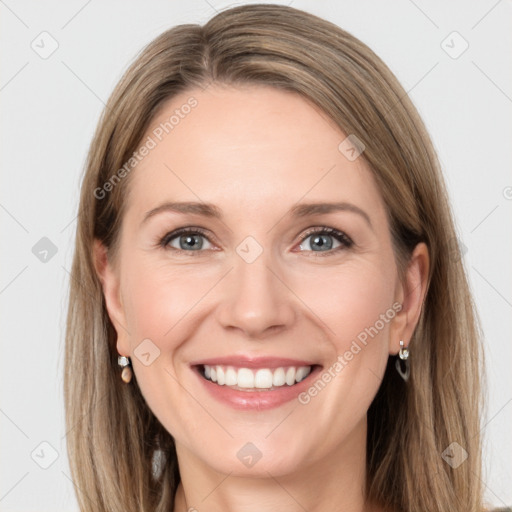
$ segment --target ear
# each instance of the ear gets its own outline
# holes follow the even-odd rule
[[[117,333],[117,349],[119,354],[129,356],[130,354],[130,348],[126,326],[126,318],[123,304],[120,292],[120,282],[118,270],[114,268],[108,258],[107,248],[98,240],[94,239],[93,256],[95,269],[102,286],[106,306],[109,317]]]
[[[430,265],[428,248],[425,243],[419,243],[415,248],[409,261],[405,277],[405,282],[398,284],[395,296],[396,301],[402,304],[402,308],[395,317],[391,326],[390,331],[389,350],[390,354],[397,354],[400,348],[399,341],[404,340],[404,347],[407,347],[413,334],[419,319],[427,289],[427,283]]]

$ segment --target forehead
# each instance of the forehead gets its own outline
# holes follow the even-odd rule
[[[143,143],[150,141],[151,149],[133,171],[128,209],[141,215],[161,200],[203,201],[218,204],[224,211],[230,208],[239,215],[241,207],[247,215],[261,211],[263,205],[283,208],[299,202],[353,200],[383,213],[383,204],[368,166],[362,158],[349,159],[344,151],[346,136],[328,116],[298,94],[265,86],[250,86],[238,87],[212,85],[205,90],[193,89],[182,93],[163,104],[143,138]]]

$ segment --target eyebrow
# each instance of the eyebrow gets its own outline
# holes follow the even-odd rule
[[[183,214],[193,214],[211,218],[223,219],[222,210],[216,206],[210,203],[200,202],[166,202],[147,212],[144,217],[142,224],[146,222],[152,217],[163,212],[171,212]],[[289,214],[293,217],[300,218],[312,215],[326,214],[343,211],[351,212],[360,215],[367,223],[373,231],[373,227],[369,215],[363,210],[357,206],[346,202],[337,202],[333,203],[300,203],[290,209]]]

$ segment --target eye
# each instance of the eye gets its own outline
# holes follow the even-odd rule
[[[317,227],[311,229],[302,235],[299,246],[301,251],[320,253],[327,255],[349,248],[353,245],[352,240],[344,233],[331,227]],[[163,248],[181,252],[200,253],[204,250],[211,250],[213,246],[208,237],[203,229],[195,227],[186,227],[166,234],[158,243]]]
[[[201,228],[183,228],[167,234],[160,241],[160,245],[165,248],[175,249],[174,250],[190,252],[195,251],[200,251],[203,249],[211,249],[211,247],[205,247],[204,239],[206,243],[212,245],[208,238]]]
[[[299,246],[303,251],[320,252],[330,253],[349,248],[353,245],[352,240],[344,233],[333,228],[325,227],[317,227],[310,230],[301,237],[301,242]]]

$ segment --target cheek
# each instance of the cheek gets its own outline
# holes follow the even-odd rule
[[[368,330],[372,333],[371,338],[385,338],[391,318],[394,316],[392,307],[394,296],[394,265],[388,258],[381,258],[379,262],[366,261],[348,262],[328,271],[320,272],[313,276],[299,278],[292,286],[297,294],[313,313],[317,323],[321,323],[324,327],[325,332],[339,354],[349,349],[351,342],[356,339],[364,340],[366,334],[369,339]]]
[[[140,389],[151,410],[168,430],[181,439],[187,439],[192,433],[190,426],[194,424],[194,418],[203,417],[204,411],[190,397],[179,383],[184,379],[181,348],[194,336],[194,330],[198,327],[198,323],[191,320],[204,303],[201,301],[219,278],[210,270],[208,275],[192,265],[186,269],[184,265],[171,265],[167,262],[155,262],[148,259],[126,259],[122,278],[125,315],[131,348],[134,355],[132,362]],[[145,353],[149,353],[149,365],[143,357]],[[176,410],[182,411],[180,417],[171,413]]]
[[[142,337],[151,339],[163,349],[168,350],[173,348],[173,343],[179,343],[179,339],[173,334],[183,326],[182,321],[186,322],[186,316],[208,292],[212,285],[214,278],[196,269],[177,266],[141,260],[131,262],[126,267],[123,294],[125,298],[125,310],[129,331],[133,342],[135,337]]]
[[[337,436],[346,435],[365,415],[377,391],[384,373],[389,355],[389,328],[396,313],[393,308],[395,279],[393,261],[382,257],[379,262],[360,261],[340,266],[336,272],[331,271],[325,278],[302,281],[301,298],[314,311],[317,325],[323,325],[330,355],[329,362],[308,390],[298,400],[308,409],[312,424],[330,425],[322,435],[327,445],[336,443]]]
[[[391,309],[394,292],[394,269],[392,260],[382,256],[378,261],[364,260],[343,262],[337,267],[320,267],[307,272],[292,272],[284,276],[293,292],[289,302],[300,302],[296,307],[302,310],[301,316],[307,316],[324,331],[325,337],[336,350],[337,356],[350,348],[351,343],[355,338],[361,341],[385,337],[389,322],[384,322],[380,319]],[[187,315],[193,315],[195,307],[204,301],[209,292],[223,274],[222,270],[191,263],[179,265],[134,258],[126,263],[123,278],[123,294],[127,326],[134,345],[147,338],[151,339],[160,349],[170,355],[191,334]]]

